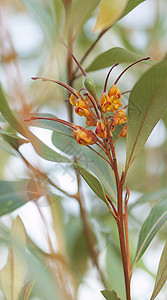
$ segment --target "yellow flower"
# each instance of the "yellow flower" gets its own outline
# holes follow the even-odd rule
[[[101,99],[101,108],[104,113],[108,111],[112,112],[113,113],[117,111],[122,105],[121,101],[120,100],[120,95],[116,93],[115,95],[109,97],[109,95],[107,93],[103,93]]]
[[[117,126],[126,122],[127,122],[127,119],[125,111],[122,109],[120,109],[114,116],[113,126],[114,125],[116,125]]]
[[[89,111],[85,102],[83,101],[85,100],[80,100],[76,102],[76,104],[75,113],[79,115],[79,116],[83,116],[88,117],[90,115],[90,111]]]
[[[104,139],[106,139],[107,135],[107,132],[106,127],[104,123],[100,121],[97,122],[97,127],[95,131],[96,135],[101,138]]]
[[[96,141],[96,137],[94,133],[90,130],[86,130],[83,128],[79,126],[78,126],[77,130],[73,130],[73,135],[77,141],[78,144],[85,146],[89,144],[90,145],[96,144],[95,143]]]

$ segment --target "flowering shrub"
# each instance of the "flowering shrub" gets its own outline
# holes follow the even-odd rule
[[[97,272],[97,276],[103,286],[102,294],[106,300],[131,300],[131,281],[137,262],[141,259],[151,242],[167,219],[166,187],[150,194],[144,194],[144,190],[135,189],[143,195],[135,203],[131,203],[131,189],[133,192],[133,180],[137,177],[137,182],[148,179],[138,172],[144,159],[140,161],[130,181],[128,176],[130,167],[141,151],[156,124],[163,117],[167,107],[167,56],[161,55],[156,61],[151,51],[151,58],[140,55],[127,49],[115,47],[98,55],[86,69],[82,67],[88,56],[114,24],[125,16],[143,1],[117,0],[87,1],[68,0],[56,1],[36,1],[22,0],[25,6],[33,12],[47,38],[49,51],[57,52],[62,55],[60,77],[66,80],[48,79],[44,74],[55,72],[54,57],[52,52],[47,58],[40,76],[32,77],[35,82],[38,78],[47,83],[33,82],[35,100],[29,103],[20,78],[17,58],[4,15],[5,2],[0,4],[0,40],[3,41],[5,32],[5,43],[0,43],[1,53],[1,61],[7,81],[7,86],[0,86],[1,142],[7,142],[6,149],[17,154],[24,163],[26,170],[23,177],[16,181],[0,180],[0,215],[9,214],[29,202],[34,204],[45,226],[48,250],[40,246],[28,236],[22,219],[18,217],[13,221],[10,232],[8,228],[0,225],[1,239],[8,249],[8,257],[6,265],[0,270],[1,291],[6,299],[26,300],[34,298],[52,300],[79,299],[80,288],[91,269],[89,259]],[[27,159],[24,150],[30,143],[39,157],[54,163],[52,171],[60,164],[64,172],[70,171],[74,173],[77,189],[74,193],[62,187],[58,180],[52,176],[50,166],[47,171],[42,164]],[[42,105],[42,101],[49,103],[49,99],[55,97],[55,90],[52,94],[52,85],[47,89],[49,82],[55,83],[65,90],[67,98],[63,104],[63,112],[67,108],[68,118],[59,118],[54,115],[40,112],[48,109]],[[123,91],[119,81],[126,71],[140,62],[149,68],[144,71],[131,90]],[[158,268],[155,284],[150,300],[156,299],[167,278],[166,269],[167,243],[165,245]],[[90,42],[85,33],[85,24],[96,12],[98,5],[99,9],[94,31],[101,31]],[[31,130],[31,126],[52,130],[52,141],[54,148],[47,145],[47,141],[41,141],[35,133]],[[103,86],[88,76],[88,72],[100,70],[106,67],[110,67]],[[134,211],[137,205],[151,202],[150,215],[136,218]],[[54,240],[39,202],[43,197],[48,206],[55,238]],[[128,65],[108,89],[111,72],[124,63]],[[79,210],[78,216],[68,211],[67,200],[77,202]],[[74,54],[74,45],[76,54],[82,48],[83,56],[79,63]],[[133,236],[141,225],[136,250]],[[126,152],[126,160],[124,166],[120,158],[119,150]],[[65,96],[59,97],[57,90],[55,110]],[[82,178],[91,188],[82,192]],[[84,200],[89,197],[90,212],[86,210]],[[75,80],[84,77],[84,87]],[[130,46],[130,42],[122,31],[125,43]],[[66,73],[64,69],[64,56],[67,60]],[[57,40],[56,34],[68,42]],[[62,54],[64,45],[68,50],[66,54]],[[80,39],[84,41],[82,47],[78,47]],[[62,20],[64,20],[64,33],[62,33]],[[125,105],[124,95],[129,95]],[[105,265],[101,260],[101,253],[104,257]],[[31,216],[29,216],[29,222],[32,227]],[[13,96],[17,103],[11,102]],[[90,46],[85,49],[86,42]],[[134,293],[133,298],[138,299]],[[32,151],[32,157],[36,155]],[[59,61],[58,57],[56,67]]]

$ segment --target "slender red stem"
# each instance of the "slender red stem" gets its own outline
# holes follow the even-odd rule
[[[31,117],[30,119],[26,120],[23,121],[28,122],[34,120],[48,120],[53,121],[64,124],[65,125],[75,130],[77,127],[77,126],[72,123],[69,122],[61,119],[49,117],[48,118],[46,117]]]
[[[111,72],[114,68],[115,67],[120,64],[118,63],[117,63],[111,67],[107,75],[104,86],[103,93],[105,93],[106,92],[108,80]]]
[[[39,76],[37,77],[33,77],[30,79],[35,80],[41,79],[43,81],[47,81],[55,83],[63,87],[69,91],[71,93],[77,98],[79,98],[75,90],[65,83],[61,82],[61,81],[49,79],[44,77]]]
[[[137,61],[131,64],[124,70],[123,71],[119,76],[114,83],[116,85],[117,84],[119,80],[126,71],[133,66],[138,63],[142,61],[148,60],[151,58],[149,57],[145,58],[144,58]]]

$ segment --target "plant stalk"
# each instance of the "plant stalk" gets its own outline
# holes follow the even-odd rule
[[[118,209],[117,214],[117,224],[119,236],[120,246],[122,259],[124,274],[125,283],[126,295],[126,300],[131,300],[130,291],[130,280],[129,267],[130,263],[129,260],[130,258],[128,254],[127,256],[127,239],[125,239],[124,221],[123,204],[123,184],[119,177],[117,162],[115,150],[111,136],[109,136],[109,143],[111,150],[112,153],[113,169],[115,175],[117,190],[117,205]]]

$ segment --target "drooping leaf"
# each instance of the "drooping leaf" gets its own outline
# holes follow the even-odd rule
[[[97,178],[98,177],[96,177],[85,169],[80,165],[78,164],[74,164],[75,168],[77,169],[80,174],[88,184],[93,191],[94,191],[97,196],[105,202],[107,201],[105,195],[104,190],[101,183]]]
[[[112,0],[102,0],[101,3],[100,7],[100,11],[97,17],[97,20],[94,29],[94,31],[104,30],[108,28],[116,22],[122,14],[126,6],[127,2],[127,0],[116,0],[118,1]]]
[[[42,29],[46,39],[52,44],[55,39],[55,32],[56,34],[55,27],[55,23],[53,17],[53,16],[49,10],[46,5],[43,4],[36,0],[22,0],[25,5],[35,18],[38,22]]]
[[[164,59],[159,63],[154,66],[146,72],[136,84],[133,89],[130,95],[129,103],[128,108],[128,125],[127,136],[126,171],[127,171],[129,167],[138,154],[144,146],[151,132],[164,113],[167,109],[167,54]]]
[[[142,56],[138,54],[120,47],[114,47],[102,53],[96,57],[86,70],[87,72],[94,71],[108,67],[109,67],[116,63],[130,63],[134,62],[143,58]],[[152,60],[150,61],[144,61],[143,63],[149,64],[153,64],[155,62]]]
[[[4,268],[0,271],[0,275],[1,285],[6,300],[18,300],[19,296],[21,292],[22,286],[24,279],[26,267],[26,263],[22,256],[20,254],[15,243],[11,243],[9,247],[9,253],[7,262]],[[26,232],[23,224],[19,216],[13,222],[11,230],[11,234],[13,239],[17,241],[17,243],[23,247],[25,247],[26,241]]]
[[[136,253],[132,269],[133,269],[138,260],[141,258],[144,253],[154,237],[160,228],[164,223],[167,219],[167,201],[165,198],[165,200],[159,203],[153,207],[149,215],[142,226],[141,230],[140,231],[138,242]]]
[[[111,291],[111,290],[106,289],[102,291],[101,290],[102,295],[106,298],[104,299],[111,300],[121,300],[120,297],[119,299],[115,291]]]
[[[163,250],[160,261],[157,273],[155,284],[154,288],[153,293],[150,299],[151,300],[155,299],[157,295],[158,295],[165,283],[167,279],[167,241],[166,243]]]
[[[21,121],[21,117],[16,115],[10,108],[8,103],[1,86],[0,87],[0,110],[5,119],[6,119],[13,128],[29,140],[30,140],[37,153],[43,158],[50,161],[61,162],[69,163],[71,162],[67,157],[63,156],[52,149],[45,144],[32,133],[24,123],[25,122]]]

